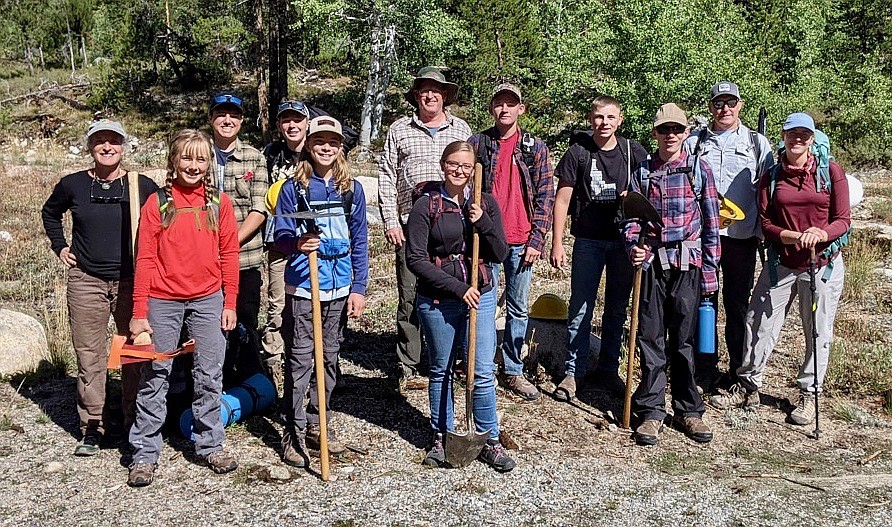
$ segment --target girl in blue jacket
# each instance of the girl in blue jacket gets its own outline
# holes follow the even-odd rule
[[[320,447],[318,399],[313,366],[313,332],[309,253],[318,251],[318,262],[322,323],[326,408],[335,385],[338,355],[347,318],[359,318],[364,310],[368,270],[368,240],[365,199],[362,185],[351,178],[344,152],[342,126],[335,118],[322,116],[311,120],[305,147],[293,177],[282,186],[275,205],[274,233],[276,249],[289,256],[285,273],[286,303],[283,313],[282,335],[286,350],[284,401],[286,427],[282,443],[282,458],[288,464],[299,467],[307,466],[306,446],[317,451]],[[329,425],[328,430],[328,448],[331,455],[345,452],[345,446],[336,440]],[[333,215],[310,220],[293,218],[287,215],[304,211],[325,212]],[[304,398],[309,385],[310,389],[309,404],[305,407]]]

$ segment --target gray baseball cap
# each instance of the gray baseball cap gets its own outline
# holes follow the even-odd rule
[[[92,122],[88,127],[87,136],[87,140],[89,143],[90,138],[97,133],[103,131],[111,131],[121,136],[123,142],[127,142],[127,135],[121,123],[120,122],[107,119],[103,119]]]
[[[713,100],[722,95],[728,95],[740,99],[739,87],[735,83],[728,81],[720,81],[711,88],[710,100]]]

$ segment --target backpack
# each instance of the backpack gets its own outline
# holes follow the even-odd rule
[[[426,195],[429,197],[428,212],[431,219],[431,224],[434,225],[443,213],[453,213],[464,214],[463,210],[459,207],[455,206],[451,201],[444,201],[440,190],[442,185],[442,181],[427,181],[419,183],[413,188],[412,195],[412,201],[413,203],[421,197]]]
[[[832,183],[830,173],[830,161],[834,159],[830,152],[830,141],[828,136],[820,130],[815,130],[814,141],[810,149],[817,161],[817,168],[815,178],[816,191],[820,193],[825,190],[832,195]],[[828,263],[821,278],[822,282],[827,282],[832,275],[835,257],[843,247],[849,243],[850,226],[849,230],[831,243],[819,256],[825,257]],[[782,168],[781,158],[786,150],[781,142],[778,148],[778,162],[774,164],[768,173],[769,181],[769,206],[773,201],[779,172]],[[772,244],[768,245],[768,257],[769,273],[772,286],[777,284],[777,266],[779,262],[779,255]]]
[[[160,215],[163,217],[167,209],[173,201],[171,196],[168,196],[163,187],[157,189],[155,192],[157,196]],[[207,210],[209,209],[214,216],[217,224],[219,224],[219,219],[220,193],[216,193],[211,200],[201,210]]]
[[[699,154],[692,154],[688,156],[688,165],[671,169],[666,173],[669,175],[679,173],[685,173],[696,199],[699,203],[702,197],[703,179],[702,172],[699,161]],[[649,160],[645,160],[640,165],[638,171],[641,175],[641,193],[646,197],[648,196],[650,181],[650,177]]]
[[[347,153],[358,144],[359,136],[359,132],[342,122],[342,131],[344,138],[344,153]],[[309,120],[321,116],[331,116],[328,112],[320,108],[310,105],[306,105],[309,115]]]
[[[758,137],[759,133],[751,129],[748,129],[748,133],[751,146],[755,154],[755,168],[756,182],[760,179],[763,174],[760,173],[761,166],[762,150]],[[695,155],[700,155],[701,153],[702,145],[708,133],[708,129],[704,126],[698,130],[698,138],[695,145],[693,153]]]
[[[521,161],[529,170],[535,165],[535,153],[533,149],[535,142],[535,138],[527,132],[523,131],[520,139],[521,151]],[[489,170],[491,159],[491,151],[494,138],[489,134],[484,132],[480,134],[481,138],[477,151],[477,160],[485,170]],[[491,192],[488,188],[486,179],[484,178],[483,192]],[[521,178],[524,187],[526,182]]]
[[[588,142],[594,145],[594,149],[586,148],[590,154],[588,162],[586,166],[585,174],[590,175],[593,166],[595,166],[597,154],[600,149],[593,139],[593,132],[590,130],[576,130],[571,135],[568,148],[576,144]],[[622,138],[626,141],[617,140],[617,145],[623,158],[626,162],[627,168],[627,177],[631,180],[631,141],[627,138]],[[582,178],[577,178],[577,182],[582,184],[585,196],[588,197],[588,202],[596,201],[592,195],[591,180],[587,177]],[[577,203],[574,212],[574,217],[578,217],[584,207],[582,203]],[[617,189],[617,196],[623,189]]]

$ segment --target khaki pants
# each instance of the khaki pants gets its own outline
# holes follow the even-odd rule
[[[104,434],[108,415],[106,396],[109,314],[113,316],[118,334],[128,335],[132,310],[133,280],[111,281],[91,276],[75,266],[68,271],[67,300],[73,346],[77,357],[77,406],[81,433],[95,433]],[[136,390],[139,378],[140,364],[132,364],[122,367],[122,406],[125,430],[133,421]]]
[[[262,343],[265,362],[276,362],[281,361],[284,354],[284,345],[280,331],[282,324],[282,313],[285,306],[285,285],[284,276],[288,259],[286,255],[271,248],[268,252],[268,263],[265,284],[265,288],[267,295],[267,317],[262,337]]]

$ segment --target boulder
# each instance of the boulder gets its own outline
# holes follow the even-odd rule
[[[377,208],[378,200],[378,177],[362,176],[358,176],[354,178],[362,185],[364,191],[367,205],[373,205]]]
[[[49,360],[48,344],[44,328],[37,320],[30,316],[17,312],[0,308],[0,375],[5,375],[36,370],[42,360]]]

